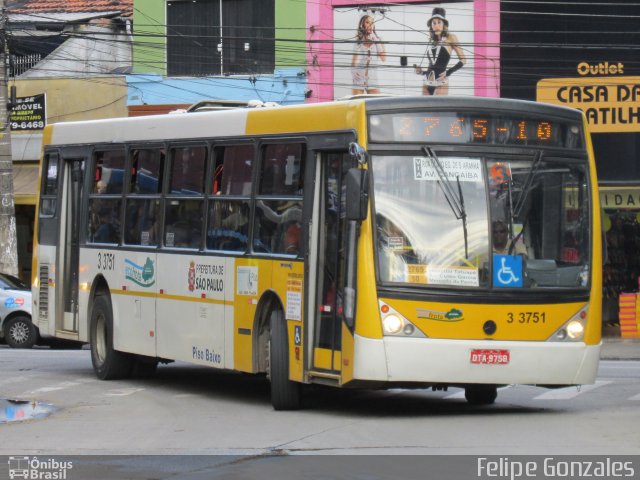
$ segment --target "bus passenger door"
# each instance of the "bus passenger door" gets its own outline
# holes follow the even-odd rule
[[[345,203],[343,183],[345,175],[351,163],[351,157],[345,153],[324,153],[320,155],[321,174],[319,201],[317,242],[316,287],[317,296],[316,301],[312,358],[312,375],[321,376],[328,373],[328,378],[340,375],[342,362],[343,333],[343,293],[345,281],[346,254],[346,230]]]
[[[79,274],[79,267],[80,213],[85,167],[85,158],[72,158],[62,160],[63,169],[62,173],[63,177],[60,210],[59,247],[56,262],[56,290],[57,294],[56,303],[56,332],[74,334],[78,334],[79,324],[78,318]]]

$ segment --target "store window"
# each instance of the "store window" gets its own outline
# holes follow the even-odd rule
[[[606,260],[603,270],[603,322],[615,323],[619,322],[618,313],[618,306],[620,294],[638,292],[640,284],[640,209],[605,209],[603,218],[604,222],[606,249]]]

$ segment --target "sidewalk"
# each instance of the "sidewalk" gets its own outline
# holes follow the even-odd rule
[[[640,360],[640,339],[627,339],[612,337],[603,337],[602,342],[602,346],[600,356],[601,360]]]
[[[621,338],[619,325],[615,325],[608,323],[604,323],[602,333],[602,345],[600,357],[603,360],[640,360],[640,338]]]

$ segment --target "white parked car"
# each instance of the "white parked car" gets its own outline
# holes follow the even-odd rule
[[[11,275],[0,273],[0,336],[4,337],[5,342],[12,348],[30,348],[39,340],[39,333],[37,328],[32,322],[32,295],[30,287],[19,279]]]

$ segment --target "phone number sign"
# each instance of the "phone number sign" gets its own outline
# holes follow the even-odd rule
[[[18,97],[11,110],[10,121],[10,127],[12,131],[37,130],[43,130],[46,124],[46,99],[45,94],[39,94],[28,97]]]

